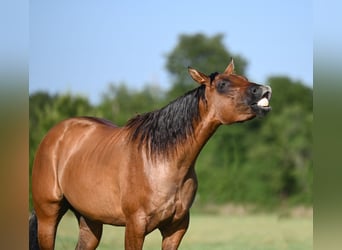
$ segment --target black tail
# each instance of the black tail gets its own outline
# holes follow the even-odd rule
[[[39,250],[38,237],[38,229],[37,218],[35,212],[36,211],[33,211],[29,219],[29,250]]]

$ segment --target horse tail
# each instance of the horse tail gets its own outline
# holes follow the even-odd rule
[[[38,237],[38,230],[37,217],[34,210],[33,211],[29,219],[29,250],[39,250]]]

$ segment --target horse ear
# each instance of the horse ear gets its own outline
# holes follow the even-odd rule
[[[229,75],[234,73],[235,72],[234,69],[234,62],[232,57],[231,61],[227,67],[224,72],[224,74],[228,74]]]
[[[188,66],[188,71],[193,80],[194,80],[198,83],[200,84],[204,84],[209,86],[210,84],[210,77],[209,77],[203,73],[200,72],[193,68],[189,67]]]

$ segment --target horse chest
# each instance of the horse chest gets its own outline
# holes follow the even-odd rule
[[[151,189],[153,190],[153,194],[151,200],[152,210],[155,214],[159,221],[167,220],[168,219],[177,220],[183,217],[189,210],[191,206],[195,196],[197,188],[197,179],[194,171],[190,170],[184,177],[179,179],[175,178],[172,174],[161,176],[156,180],[151,183]]]

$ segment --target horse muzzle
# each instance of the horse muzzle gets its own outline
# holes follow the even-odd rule
[[[258,116],[263,116],[265,115],[271,110],[270,101],[272,93],[272,90],[270,86],[262,85],[257,85],[252,87],[251,92],[253,96],[253,101],[251,105],[250,106],[253,112]]]

